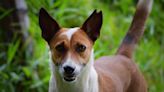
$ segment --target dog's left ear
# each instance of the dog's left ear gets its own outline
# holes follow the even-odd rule
[[[84,23],[81,28],[83,30],[84,30],[89,37],[93,42],[95,42],[97,38],[98,38],[100,34],[100,30],[102,25],[102,19],[103,15],[102,17],[102,11],[98,12],[95,10],[94,11]]]

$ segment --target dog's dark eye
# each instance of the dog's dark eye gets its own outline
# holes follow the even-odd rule
[[[80,53],[80,52],[84,52],[86,50],[86,46],[81,44],[77,44],[76,49],[76,51]]]
[[[54,48],[59,52],[65,52],[66,51],[66,47],[65,49],[64,43],[62,43],[58,45]]]

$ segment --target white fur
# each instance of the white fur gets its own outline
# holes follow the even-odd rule
[[[79,28],[77,27],[73,28],[71,28],[67,30],[67,31],[62,33],[62,35],[66,35],[69,40],[71,40],[73,34],[77,31],[78,31]]]
[[[93,65],[94,61],[94,59],[93,50],[92,50],[90,59],[88,63],[81,72],[79,76],[77,76],[77,80],[73,82],[68,82],[64,81],[58,70],[60,66],[59,67],[54,65],[52,61],[51,63],[52,73],[49,86],[49,92],[97,92],[99,91],[98,80],[98,76],[96,71]]]
[[[70,66],[74,68],[75,68],[75,72],[80,72],[80,71],[82,67],[82,66],[79,65],[75,63],[75,62],[72,58],[71,60],[71,56],[69,52],[68,55],[68,56],[66,60],[62,66],[59,71],[60,71],[61,75],[64,74],[64,69],[62,69],[66,66]]]

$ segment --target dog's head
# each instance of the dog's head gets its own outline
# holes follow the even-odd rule
[[[51,53],[53,63],[58,69],[58,71],[63,78],[64,80],[69,82],[74,81],[77,77],[83,70],[86,66],[90,60],[91,55],[93,46],[94,43],[99,36],[102,23],[102,13],[101,11],[97,13],[96,10],[94,11],[84,23],[81,27],[71,28],[64,28],[60,26],[59,25],[46,11],[42,8],[39,13],[39,24],[41,28],[42,32],[42,37],[46,40],[49,45]]]

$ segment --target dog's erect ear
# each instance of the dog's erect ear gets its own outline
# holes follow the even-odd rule
[[[42,37],[49,43],[52,38],[55,34],[60,28],[60,27],[56,21],[47,13],[45,9],[41,8],[39,14],[39,24],[42,31]]]
[[[83,29],[92,41],[95,42],[97,38],[98,38],[100,34],[100,30],[102,25],[102,19],[103,15],[102,17],[102,11],[98,12],[95,10],[94,11],[84,23],[81,28],[82,29]]]

